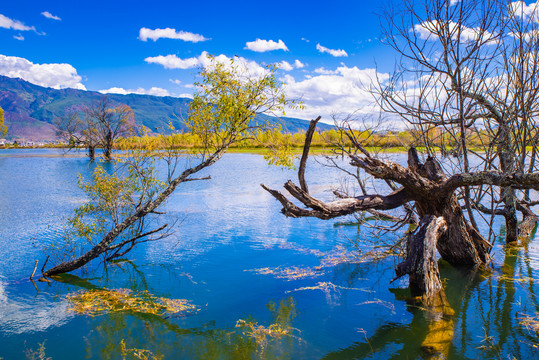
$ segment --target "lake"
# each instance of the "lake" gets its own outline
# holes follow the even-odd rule
[[[144,349],[168,359],[381,359],[422,358],[421,343],[432,330],[433,319],[429,311],[408,301],[407,278],[389,284],[399,259],[391,257],[376,261],[362,255],[374,246],[393,239],[398,235],[391,232],[381,233],[354,223],[354,217],[329,220],[285,218],[280,212],[280,204],[260,187],[262,183],[279,190],[287,179],[297,180],[296,172],[267,166],[261,155],[229,154],[201,175],[211,175],[211,180],[185,183],[179,186],[164,208],[163,222],[178,220],[173,235],[160,241],[142,244],[126,256],[127,261],[95,266],[61,282],[30,282],[29,277],[38,259],[38,271],[46,258],[41,247],[55,241],[74,208],[85,202],[85,195],[77,186],[78,173],[86,180],[95,166],[80,154],[64,154],[60,149],[0,150],[0,359],[36,358],[41,353],[53,359],[109,359],[136,358],[136,349]],[[534,238],[527,246],[504,250],[501,237],[496,240],[493,269],[488,273],[467,274],[441,262],[440,269],[449,302],[455,313],[451,318],[451,341],[447,357],[453,359],[527,359],[539,357],[537,333],[522,319],[539,313],[538,285],[539,251]],[[69,297],[90,289],[114,289],[153,298],[185,299],[194,306],[190,312],[158,314],[138,311],[103,312],[91,315],[76,312]],[[326,200],[332,199],[332,188],[343,184],[340,173],[311,157],[306,174],[312,194]],[[496,222],[493,229],[503,236],[502,222]],[[404,156],[396,154],[396,161],[404,161]]]

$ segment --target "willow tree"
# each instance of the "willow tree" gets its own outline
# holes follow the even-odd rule
[[[151,226],[162,213],[159,208],[182,183],[208,178],[195,178],[194,175],[218,161],[232,144],[252,136],[259,128],[267,126],[254,120],[258,114],[282,112],[287,106],[296,106],[284,94],[281,83],[274,77],[275,66],[260,68],[258,74],[250,74],[245,65],[238,61],[222,62],[210,57],[210,65],[199,71],[201,82],[197,84],[199,89],[189,107],[187,125],[200,141],[199,146],[190,154],[144,148],[144,139],[140,140],[142,150],[136,150],[133,157],[122,158],[124,174],[108,175],[99,167],[91,184],[81,184],[89,197],[89,202],[76,210],[76,214],[70,221],[69,232],[66,237],[68,249],[76,249],[68,253],[73,255],[43,273],[45,277],[72,271],[101,256],[106,260],[121,256],[142,242],[154,240],[170,228],[169,224]],[[163,160],[169,169],[165,180],[157,179],[155,164]],[[189,155],[187,163],[196,165],[183,169],[178,169],[176,160]]]

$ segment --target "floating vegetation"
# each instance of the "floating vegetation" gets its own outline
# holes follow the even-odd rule
[[[122,358],[122,360],[132,359],[141,360],[160,360],[165,357],[162,355],[154,355],[150,350],[133,348],[127,348],[123,339],[122,339],[120,343],[120,347]]]
[[[300,267],[292,266],[294,267],[283,268],[279,267],[275,268],[271,268],[267,267],[263,268],[248,270],[244,271],[254,272],[258,274],[265,275],[272,275],[279,279],[285,279],[289,281],[309,278],[313,278],[324,274],[324,272],[319,269],[306,267]]]
[[[178,299],[160,298],[153,295],[146,291],[135,293],[128,289],[119,289],[115,290],[103,289],[91,289],[93,290],[81,291],[66,296],[71,306],[68,309],[77,313],[92,316],[96,316],[111,312],[125,311],[126,312],[136,312],[157,315],[162,315],[166,313],[171,313],[175,314],[182,313],[184,314],[197,312],[199,309],[187,300],[183,299]]]
[[[353,288],[336,285],[330,282],[319,282],[314,286],[303,287],[285,292],[288,293],[297,291],[314,290],[320,290],[327,294],[328,295],[333,292],[334,292],[340,293],[340,290],[355,290],[367,292],[373,292],[375,291],[365,289]]]
[[[279,248],[282,249],[288,250],[292,250],[305,254],[309,254],[314,255],[318,257],[320,257],[325,256],[323,252],[319,250],[306,248],[298,245],[296,244],[285,242],[287,243],[283,243],[279,244]]]
[[[497,279],[499,281],[503,281],[519,283],[533,283],[534,279],[531,277],[523,276],[525,277],[514,277],[509,275],[504,274],[493,278]]]
[[[395,307],[394,304],[387,301],[384,301],[380,299],[374,299],[376,300],[366,301],[358,304],[356,305],[361,305],[376,304],[381,305],[387,308],[393,312],[395,311]]]
[[[532,316],[532,315],[523,314],[522,316],[517,318],[519,320],[519,324],[527,328],[527,329],[536,333],[539,335],[539,313],[536,313],[536,314]]]
[[[354,253],[349,251],[342,246],[338,246],[331,251],[326,253],[322,253],[323,256],[320,260],[321,264],[320,267],[333,267],[341,264],[354,263],[364,262],[366,260],[358,254],[360,253]]]
[[[278,248],[282,249],[293,250],[304,254],[308,254],[313,255],[319,258],[321,263],[318,268],[333,267],[340,264],[365,262],[365,257],[360,255],[359,252],[352,252],[348,250],[343,246],[338,245],[330,251],[326,252],[319,250],[315,249],[311,249],[300,246],[296,244],[288,243],[281,243]]]

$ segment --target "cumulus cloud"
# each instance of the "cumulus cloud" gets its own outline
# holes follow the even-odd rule
[[[152,63],[159,64],[168,69],[188,69],[197,67],[201,64],[199,58],[195,57],[184,59],[180,58],[174,54],[170,55],[165,56],[161,55],[153,57],[148,57],[144,59],[148,63]]]
[[[162,88],[156,87],[152,87],[149,89],[140,88],[134,89],[126,89],[118,87],[114,87],[104,90],[99,90],[100,93],[105,94],[119,94],[123,95],[132,94],[147,95],[162,96],[171,96],[168,90]]]
[[[24,36],[23,36],[20,34],[12,37],[14,37],[14,39],[22,41],[24,40]]]
[[[256,40],[251,42],[247,42],[245,49],[257,52],[264,52],[276,50],[281,50],[288,51],[287,47],[283,41],[279,39],[278,42],[271,40],[263,40],[257,38]]]
[[[338,72],[338,70],[330,70],[323,68],[325,67],[315,68],[314,72],[318,74],[329,75],[337,74]]]
[[[414,31],[424,40],[434,40],[441,31],[443,27],[447,26],[448,31],[456,38],[460,30],[460,40],[463,42],[467,42],[474,41],[480,38],[486,41],[494,36],[487,31],[483,31],[479,28],[471,28],[461,25],[459,30],[459,24],[452,21],[450,21],[447,25],[436,20],[432,21],[427,21],[420,24],[416,24],[414,27]],[[489,42],[493,44],[495,42]]]
[[[286,61],[282,61],[276,64],[279,69],[286,71],[292,71],[294,68],[299,69],[305,67],[305,65],[298,60],[296,59],[293,64],[290,64],[290,63]]]
[[[0,15],[0,27],[3,28],[16,30],[23,31],[31,31],[29,30],[36,31],[35,27],[25,26],[22,22],[15,20],[13,20],[1,14]]]
[[[304,118],[314,118],[320,114],[326,120],[330,119],[331,115],[335,112],[363,114],[374,114],[378,112],[378,108],[375,104],[371,95],[366,87],[377,77],[382,81],[388,80],[389,74],[377,73],[375,69],[360,69],[357,67],[349,67],[342,65],[333,71],[327,70],[327,74],[323,74],[316,76],[307,77],[305,80],[297,81],[291,76],[287,74],[281,79],[285,84],[285,90],[288,96],[292,98],[301,99],[306,106],[306,110],[288,110],[286,115]]]
[[[161,38],[175,39],[179,39],[185,41],[195,43],[210,40],[202,35],[184,31],[177,31],[172,28],[158,29],[151,29],[143,27],[139,32],[139,39],[143,41],[147,41],[149,39],[156,41]]]
[[[177,85],[181,85],[182,83],[182,81],[178,79],[169,79],[170,82],[175,84]]]
[[[49,12],[47,11],[45,11],[41,13],[43,16],[49,19],[60,21],[61,21],[61,18],[57,16],[53,15]]]
[[[230,62],[231,58],[223,54],[209,58],[207,52],[203,51],[200,56],[182,59],[175,55],[168,55],[164,56],[160,55],[155,57],[149,57],[144,60],[148,63],[153,63],[161,65],[168,69],[188,69],[198,67],[202,67],[207,68],[212,66],[216,63],[222,63],[226,66],[231,66]],[[251,76],[261,76],[267,73],[267,70],[254,61],[246,59],[242,57],[234,57],[234,65],[239,67],[244,70],[245,73]]]
[[[73,88],[83,90],[87,90],[81,82],[82,78],[77,74],[77,70],[72,65],[64,63],[35,64],[26,59],[18,57],[10,56],[0,55],[0,75],[16,78],[21,78],[36,85],[58,89],[69,88]]]
[[[305,66],[305,64],[304,64],[300,61],[296,59],[294,63],[294,66],[299,69],[302,68],[306,67]]]
[[[335,57],[347,57],[348,55],[345,50],[339,49],[340,50],[330,49],[319,44],[317,44],[316,49],[321,53],[327,53]]]

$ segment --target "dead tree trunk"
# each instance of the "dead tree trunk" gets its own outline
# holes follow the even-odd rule
[[[446,223],[443,217],[436,217],[431,215],[422,218],[418,230],[409,239],[407,246],[407,258],[395,268],[397,279],[405,275],[409,275],[409,285],[413,296],[421,296],[425,295],[429,297],[439,292],[442,288],[442,284],[437,264],[436,247],[439,238],[447,229]]]

